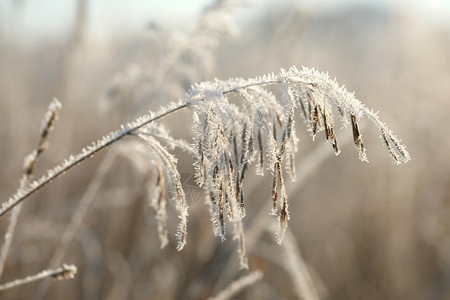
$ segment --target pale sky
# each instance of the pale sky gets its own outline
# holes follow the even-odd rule
[[[162,24],[177,25],[193,24],[199,13],[212,0],[87,0],[89,7],[88,25],[90,34],[98,36],[105,36],[120,31],[138,32],[144,30],[145,24],[151,21]],[[0,0],[0,33],[14,38],[28,40],[57,37],[68,31],[72,27],[77,0]],[[393,9],[409,10],[418,15],[426,17],[433,21],[447,23],[450,27],[450,0],[315,0],[242,0],[252,7],[239,9],[237,14],[238,18],[249,18],[253,14],[264,11],[268,7],[282,4],[314,11],[328,11],[338,9],[348,5],[365,4],[388,6]],[[18,9],[14,9],[14,3],[22,3]]]

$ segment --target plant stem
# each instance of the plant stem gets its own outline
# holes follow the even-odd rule
[[[113,134],[110,138],[94,147],[77,155],[60,169],[45,177],[36,184],[25,190],[20,189],[6,202],[2,206],[0,210],[0,217],[1,217],[14,207],[52,181],[69,170],[85,161],[87,159],[92,157],[97,153],[113,144],[126,136],[131,134],[142,127],[177,111],[187,107],[188,103],[186,103],[165,111],[152,118],[146,119],[131,126]]]
[[[189,106],[192,99],[187,98],[184,103],[166,110],[151,118],[147,115],[138,119],[122,129],[122,130],[111,133],[106,139],[85,150],[66,161],[60,166],[55,167],[51,173],[32,183],[27,188],[23,189],[19,188],[14,195],[11,196],[8,201],[3,203],[0,209],[0,217],[1,217],[14,207],[49,183],[69,170],[85,161],[87,159],[92,157],[97,153],[113,144],[128,135],[132,134],[136,131],[144,126],[173,113]],[[254,82],[222,91],[224,95],[254,86],[259,86],[279,83],[279,80],[261,79],[258,81]]]
[[[45,270],[37,274],[20,279],[16,279],[16,280],[0,285],[0,291],[16,287],[25,284],[44,279],[45,278],[68,279],[74,278],[77,271],[76,267],[72,265],[63,265],[62,267],[55,269]]]

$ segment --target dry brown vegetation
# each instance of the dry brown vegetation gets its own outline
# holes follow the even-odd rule
[[[250,272],[240,270],[237,246],[230,237],[224,242],[214,236],[208,208],[193,180],[193,158],[182,151],[174,150],[190,210],[186,247],[179,253],[175,234],[178,221],[175,206],[168,205],[168,245],[162,250],[154,213],[148,203],[155,178],[147,167],[148,155],[130,151],[133,142],[120,142],[45,187],[24,202],[1,280],[2,284],[68,263],[79,267],[74,280],[43,281],[0,292],[0,299],[202,299],[232,291],[234,283],[250,282],[237,297],[244,299],[291,299],[297,297],[331,299],[447,299],[450,295],[450,166],[448,160],[450,123],[447,115],[450,108],[450,30],[405,12],[355,8],[333,13],[313,15],[295,10],[274,10],[240,26],[241,36],[233,37],[229,26],[213,26],[221,15],[200,16],[192,31],[182,33],[159,24],[131,37],[118,33],[114,40],[101,43],[89,38],[89,1],[80,1],[72,30],[58,40],[40,40],[30,47],[23,44],[17,36],[0,28],[0,199],[5,202],[16,190],[22,177],[22,161],[39,143],[39,126],[50,100],[55,96],[64,104],[55,127],[48,136],[49,148],[40,155],[34,170],[36,177],[110,131],[146,112],[181,98],[193,83],[215,78],[252,77],[295,65],[304,65],[327,71],[344,83],[369,107],[380,110],[380,116],[406,143],[413,159],[409,164],[394,166],[370,122],[361,122],[369,164],[358,161],[349,130],[336,130],[342,152],[338,157],[319,137],[313,143],[298,117],[299,150],[296,155],[297,181],[286,180],[290,218],[287,236],[281,246],[275,242],[270,215],[272,178],[253,176],[255,166],[251,166],[245,185],[246,217],[243,221]],[[181,111],[164,119],[164,123],[174,137],[192,142],[192,112]],[[8,225],[8,215],[0,219],[2,237]],[[69,225],[75,215],[81,224]],[[55,252],[64,235],[63,249]],[[234,8],[228,7],[224,10],[233,16]],[[17,27],[22,21],[18,12]]]

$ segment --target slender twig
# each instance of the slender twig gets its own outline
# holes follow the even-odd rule
[[[77,272],[77,267],[73,265],[65,265],[65,263],[62,267],[54,269],[45,270],[37,274],[26,277],[21,279],[17,279],[13,281],[0,285],[0,290],[4,290],[12,288],[29,283],[47,278],[52,278],[60,280],[65,279],[70,279],[74,278],[74,277]]]

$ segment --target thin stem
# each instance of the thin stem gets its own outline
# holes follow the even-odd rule
[[[25,189],[18,189],[15,194],[10,197],[9,200],[3,203],[0,210],[0,217],[1,217],[14,207],[52,181],[87,159],[92,157],[97,153],[113,144],[128,135],[132,134],[144,126],[189,106],[192,99],[188,98],[184,103],[172,108],[166,110],[153,117],[147,115],[137,119],[137,120],[122,128],[122,130],[111,133],[92,147],[86,148],[80,153],[65,161],[63,164],[52,169],[48,175],[44,176],[39,180],[32,183]],[[251,87],[279,83],[277,80],[259,80],[259,81],[241,86],[238,86],[231,89],[222,91],[223,94],[227,94]]]
[[[72,265],[63,265],[62,267],[55,269],[45,270],[37,274],[26,277],[21,279],[17,279],[13,281],[0,285],[0,291],[16,287],[25,284],[40,280],[47,278],[64,279],[70,279],[74,278],[75,274],[76,274],[77,270],[76,266]]]
[[[113,133],[110,137],[103,141],[98,143],[96,146],[84,151],[77,155],[71,160],[61,166],[63,167],[56,168],[52,174],[44,177],[29,188],[25,190],[20,189],[6,202],[2,206],[0,210],[0,217],[44,186],[74,167],[80,164],[87,159],[94,156],[97,153],[144,126],[188,106],[188,104],[183,104],[163,112],[152,118],[145,118],[140,122],[121,131]]]
[[[279,80],[266,80],[268,81],[255,82],[257,83],[252,83],[245,85],[236,87],[232,89],[221,92],[224,94],[232,93],[233,92],[237,92],[240,90],[248,88],[254,86],[258,86],[274,84],[281,83],[281,81]]]
[[[320,298],[318,293],[315,287],[306,263],[303,258],[299,249],[294,235],[288,227],[285,237],[284,242],[282,245],[284,249],[284,259],[283,260],[285,269],[290,276],[295,290],[299,299],[310,300],[319,300]]]
[[[21,205],[17,205],[13,210],[9,220],[8,226],[4,238],[4,242],[1,249],[0,256],[0,278],[2,277],[6,261],[13,238],[18,219],[21,211]]]
[[[48,266],[50,268],[54,268],[61,264],[81,225],[93,204],[96,197],[101,188],[105,178],[116,160],[116,151],[109,151],[99,167],[94,177],[91,181],[84,194],[76,211],[72,217],[70,223],[63,234],[61,239],[52,257]],[[43,299],[51,282],[48,280],[44,280],[40,283],[34,298],[35,299]]]
[[[49,268],[53,268],[61,264],[66,253],[69,247],[80,227],[84,219],[92,205],[96,196],[100,190],[104,181],[104,179],[116,160],[116,156],[114,152],[109,151],[106,157],[100,165],[96,174],[89,185],[80,202],[80,204],[76,212],[73,216],[69,225],[66,229],[54,254],[49,264]]]
[[[214,297],[207,299],[210,300],[221,300],[230,299],[235,296],[247,287],[262,279],[263,275],[263,273],[261,270],[257,270],[244,276],[234,281],[226,288]]]

